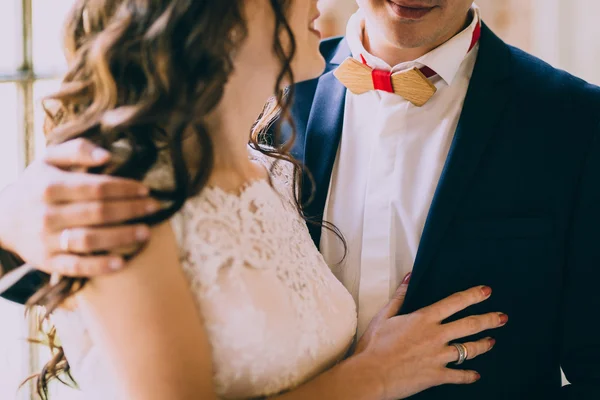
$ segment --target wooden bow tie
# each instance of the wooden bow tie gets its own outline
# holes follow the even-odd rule
[[[364,64],[353,58],[348,58],[342,63],[334,73],[335,77],[349,90],[354,94],[359,95],[374,90],[382,90],[391,93],[398,94],[416,106],[420,107],[427,103],[432,97],[436,93],[437,89],[429,80],[422,71],[415,67],[406,71],[395,73],[374,69]]]

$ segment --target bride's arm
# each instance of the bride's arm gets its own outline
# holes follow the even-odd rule
[[[275,397],[269,397],[269,400],[302,400],[317,399],[340,400],[385,400],[384,389],[381,378],[376,372],[378,369],[370,357],[358,355],[351,357],[296,389]]]
[[[177,246],[173,231],[167,222],[153,229],[152,238],[146,249],[132,261],[130,267],[116,274],[92,279],[78,297],[78,301],[91,316],[90,334],[104,356],[117,379],[121,398],[129,400],[158,400],[171,399],[176,400],[216,399],[212,384],[212,372],[209,343],[190,289],[179,263]]]

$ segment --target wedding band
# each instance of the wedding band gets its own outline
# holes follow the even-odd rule
[[[60,248],[62,252],[69,253],[70,251],[70,229],[66,229],[61,232],[60,239]]]
[[[455,363],[455,365],[461,365],[468,357],[468,350],[466,346],[464,344],[460,343],[453,343],[452,346],[454,346],[457,350],[459,354],[459,358],[458,359]]]

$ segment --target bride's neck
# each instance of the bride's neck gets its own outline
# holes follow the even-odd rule
[[[238,183],[242,185],[249,180],[257,179],[257,174],[264,175],[264,171],[258,168],[249,160],[247,147],[252,127],[272,92],[272,85],[262,79],[249,79],[234,73],[227,83],[222,100],[217,107],[205,121],[214,145],[215,162],[212,180],[218,186],[231,186],[235,187]]]

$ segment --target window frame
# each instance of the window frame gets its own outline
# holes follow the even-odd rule
[[[17,21],[19,34],[14,38],[20,41],[19,52],[17,56],[18,66],[14,72],[0,73],[0,83],[15,84],[17,92],[17,106],[18,146],[17,151],[18,169],[21,173],[34,159],[36,154],[35,141],[35,111],[34,86],[39,81],[60,79],[60,74],[55,72],[36,72],[33,50],[33,0],[14,0],[17,4],[17,9],[20,15]],[[38,373],[41,369],[40,345],[24,341],[22,350],[25,360],[24,365],[29,376]],[[27,333],[30,338],[38,336],[38,312],[30,312],[22,323]],[[17,399],[22,400],[38,400],[35,384],[32,380],[17,392]]]

